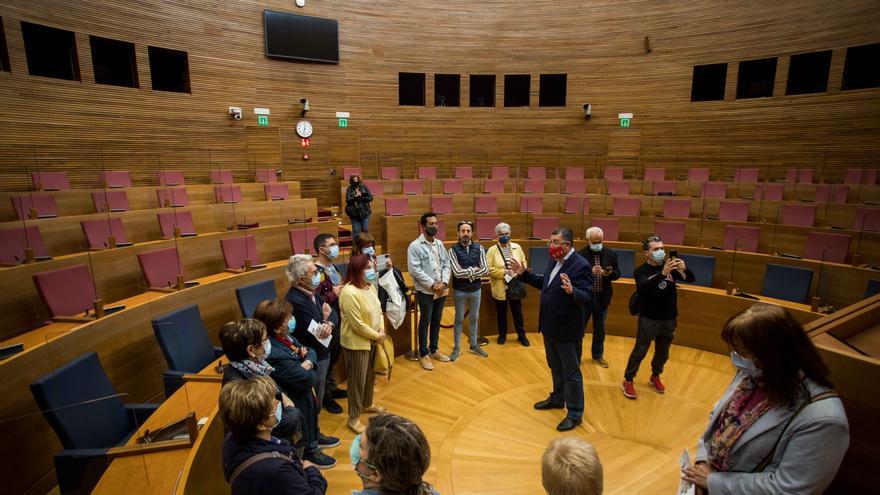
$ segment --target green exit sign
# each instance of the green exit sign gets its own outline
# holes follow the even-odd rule
[[[267,115],[258,115],[257,121],[259,126],[268,126],[269,124],[269,120]]]
[[[620,119],[620,127],[623,128],[628,128],[630,127],[631,119],[627,118],[624,118]]]
[[[348,126],[348,119],[344,118],[339,118],[338,121],[338,127],[341,128],[347,128]]]

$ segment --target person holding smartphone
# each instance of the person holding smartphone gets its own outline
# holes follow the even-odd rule
[[[591,265],[591,272],[593,279],[591,305],[584,308],[585,316],[584,320],[586,325],[592,317],[593,329],[591,348],[591,356],[593,362],[604,368],[608,368],[609,364],[604,358],[605,322],[607,315],[607,309],[611,302],[613,293],[612,281],[620,279],[620,271],[616,253],[612,250],[603,246],[604,233],[600,227],[591,227],[585,231],[589,244],[577,252]]]
[[[637,293],[638,322],[636,342],[628,360],[624,380],[621,387],[625,396],[630,399],[637,399],[633,380],[652,342],[656,343],[651,365],[653,371],[648,383],[657,394],[664,394],[666,389],[660,378],[666,363],[677,322],[677,310],[676,281],[692,282],[696,280],[693,272],[687,268],[684,260],[671,256],[667,258],[661,238],[655,234],[644,241],[643,246],[646,262],[634,270]]]

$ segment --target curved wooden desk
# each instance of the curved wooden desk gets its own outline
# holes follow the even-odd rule
[[[31,193],[35,194],[52,195],[55,199],[60,216],[83,215],[95,212],[95,207],[91,196],[93,192],[100,192],[106,190],[99,188],[73,189],[62,191],[22,191],[0,192],[0,222],[13,221],[18,219],[9,198],[17,196],[25,196]],[[108,188],[107,191],[125,191],[129,202],[130,210],[153,209],[159,207],[156,190],[162,186],[135,186],[127,188]],[[168,186],[170,187],[184,187],[187,191],[187,197],[190,205],[207,205],[216,203],[213,184],[189,184],[185,186]],[[252,202],[265,201],[264,183],[235,183],[241,188],[242,202]],[[286,181],[291,199],[300,198],[301,187],[299,181]]]
[[[713,288],[726,289],[727,281],[732,281],[741,291],[754,295],[761,294],[766,267],[769,263],[813,269],[814,274],[809,294],[818,295],[838,309],[862,299],[869,280],[880,278],[880,272],[841,264],[823,263],[813,260],[789,258],[758,253],[737,252],[688,246],[674,246],[681,253],[715,257],[715,269],[713,275]],[[402,271],[406,268],[406,254],[409,243],[417,237],[418,216],[413,215],[400,217],[382,217],[393,233],[384,245],[393,260]],[[513,235],[518,236],[530,230],[527,218],[521,214],[497,215],[511,225]],[[635,250],[634,261],[637,267],[643,260],[641,242],[609,242],[605,245],[617,249]],[[709,244],[715,244],[715,235],[719,236],[718,245],[723,244],[723,224],[714,221],[711,227],[707,221],[704,230]],[[445,245],[450,246],[457,237],[455,226],[460,217],[445,215],[446,240]],[[513,239],[522,246],[528,256],[531,247],[546,248],[546,240]],[[803,239],[798,246],[793,236],[785,244],[793,249],[803,250]],[[566,221],[579,222],[580,218],[560,216],[560,225],[567,226]],[[877,235],[875,256],[880,256],[880,235]],[[629,222],[636,222],[633,218],[620,219],[622,228]],[[585,241],[575,240],[575,248],[580,249],[585,245]],[[480,241],[486,249],[495,241]],[[576,225],[572,225],[573,232],[585,232]],[[641,236],[652,229],[643,225]],[[783,239],[779,234],[784,231],[780,226],[777,239]],[[688,226],[696,228],[696,222]]]
[[[97,291],[106,305],[130,297],[147,290],[137,257],[141,253],[176,246],[179,252],[185,274],[189,280],[224,271],[225,267],[220,244],[221,240],[247,235],[254,237],[261,260],[278,260],[289,256],[291,251],[288,231],[315,227],[321,232],[337,234],[336,222],[327,221],[304,224],[268,226],[245,230],[212,232],[191,237],[143,242],[127,247],[60,256],[47,261],[0,268],[0,293],[6,294],[0,305],[0,341],[11,340],[31,328],[37,327],[50,318],[37,292],[32,279],[34,274],[79,264],[89,265],[94,278]],[[15,342],[0,342],[0,345],[8,345]]]
[[[860,203],[880,203],[880,185],[849,185],[849,201]],[[797,201],[814,197],[817,184],[789,184],[784,185],[784,200]],[[735,198],[754,197],[756,187],[764,183],[724,181],[727,185],[727,197],[731,199]],[[671,180],[675,185],[676,198],[701,194],[702,182],[690,182],[684,179]],[[630,184],[630,193],[636,195],[652,195],[654,180],[626,179]],[[566,178],[550,177],[552,168],[547,168],[548,178],[544,180],[544,193],[558,193],[565,190]],[[594,178],[584,178],[585,192],[598,195],[605,194],[608,180]],[[483,194],[486,178],[462,179],[464,194]],[[451,178],[423,179],[425,194],[443,194],[443,181]],[[391,195],[403,195],[402,180],[382,180],[383,189],[380,194]],[[525,178],[504,179],[504,192],[509,193],[523,193]],[[341,198],[345,198],[345,190],[348,186],[348,180],[340,180],[339,185],[341,193]],[[667,178],[675,175],[672,169],[667,169]],[[592,175],[592,171],[585,171],[584,175]],[[365,180],[375,180],[372,176]]]
[[[5,222],[0,224],[0,228],[20,228],[25,224],[38,226],[42,237],[50,255],[55,256],[86,251],[88,247],[80,222],[86,220],[97,220],[111,218],[120,218],[129,241],[135,243],[152,241],[162,238],[157,216],[158,213],[188,211],[192,213],[195,229],[199,232],[213,232],[227,230],[237,223],[260,222],[261,226],[287,224],[290,219],[317,219],[317,202],[314,198],[279,201],[244,202],[235,204],[213,204],[192,206],[177,208],[161,208],[112,213],[95,213],[34,220]]]

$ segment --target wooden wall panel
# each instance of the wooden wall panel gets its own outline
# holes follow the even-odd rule
[[[373,0],[310,2],[302,10],[285,0],[220,2],[216,0],[141,2],[130,0],[108,1],[9,0],[0,6],[13,70],[0,76],[0,189],[26,189],[28,168],[69,170],[74,185],[95,187],[100,166],[133,169],[135,182],[143,185],[158,167],[182,168],[192,175],[209,167],[233,168],[241,181],[257,166],[280,166],[288,179],[303,181],[303,195],[317,197],[323,206],[339,203],[330,169],[357,163],[373,174],[379,165],[400,165],[409,177],[418,165],[437,165],[448,175],[453,164],[528,166],[574,164],[601,167],[607,163],[614,132],[640,133],[639,147],[628,147],[627,167],[711,165],[714,176],[731,176],[734,166],[759,165],[767,176],[782,177],[787,166],[814,167],[835,181],[847,167],[876,165],[880,156],[879,89],[840,92],[845,47],[880,41],[880,10],[872,0],[843,0],[832,10],[818,0],[786,2],[744,1],[552,1],[483,3]],[[262,17],[264,7],[340,20],[340,65],[318,65],[269,59],[264,56]],[[20,26],[21,19],[76,31],[82,82],[28,76]],[[88,39],[90,34],[135,42],[141,89],[95,85]],[[466,102],[468,74],[496,74],[496,108],[433,108],[433,73],[462,73],[462,102]],[[787,55],[825,49],[834,49],[828,93],[786,97]],[[192,94],[151,91],[147,45],[188,51]],[[738,60],[780,56],[775,96],[753,100],[733,100]],[[726,101],[690,103],[692,65],[729,62]],[[538,108],[538,78],[541,73],[568,73],[567,107]],[[426,72],[426,107],[397,106],[397,72]],[[503,74],[532,74],[531,108],[503,108]],[[309,97],[315,133],[306,162],[294,132],[301,97]],[[257,128],[253,107],[271,107],[270,128]],[[631,130],[618,129],[618,112],[635,112]],[[337,129],[334,111],[351,111],[350,128]],[[243,107],[246,120],[237,122],[225,115],[227,106]],[[593,104],[593,118],[587,122],[580,107],[585,101]],[[644,53],[644,36],[654,39],[653,52]]]

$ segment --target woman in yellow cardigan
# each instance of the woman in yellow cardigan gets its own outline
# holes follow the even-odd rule
[[[357,255],[350,258],[343,287],[339,296],[341,319],[341,344],[345,358],[345,366],[348,382],[347,394],[349,417],[347,426],[356,433],[362,433],[366,428],[359,420],[360,412],[377,413],[385,412],[384,408],[373,404],[374,373],[373,364],[376,344],[382,345],[387,335],[384,326],[384,319],[376,289],[372,282],[378,277],[368,255]]]
[[[504,277],[507,271],[506,260],[513,258],[526,267],[526,260],[522,248],[517,244],[510,241],[511,228],[508,224],[501,222],[495,228],[495,232],[498,242],[489,248],[486,254],[491,284],[491,292],[496,306],[498,333],[497,344],[502,345],[506,342],[507,328],[507,306],[510,308],[519,342],[527,348],[530,344],[525,334],[521,300],[507,300],[506,293],[507,283]]]

